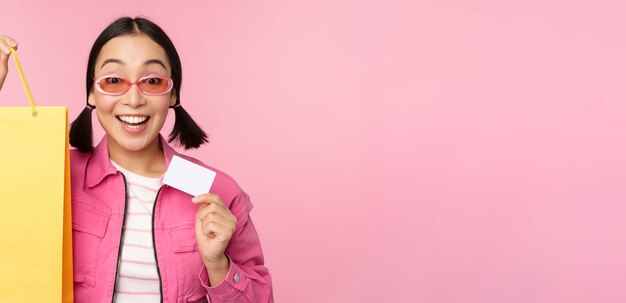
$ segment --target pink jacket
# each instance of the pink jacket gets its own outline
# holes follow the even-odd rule
[[[252,208],[249,198],[231,177],[217,170],[210,168],[218,173],[210,191],[219,195],[238,219],[236,230],[226,251],[230,261],[230,270],[223,283],[210,288],[208,277],[197,248],[195,236],[195,218],[198,206],[192,202],[190,195],[165,185],[158,191],[153,218],[153,241],[161,284],[162,301],[171,303],[194,302],[273,302],[271,277],[265,265],[259,238],[249,214]],[[124,176],[113,167],[109,159],[106,135],[92,153],[81,153],[76,150],[71,151],[71,171],[75,302],[112,302],[116,281],[126,200],[126,185]],[[200,161],[177,153],[163,138],[159,137],[164,153],[167,166],[174,154],[204,166]]]

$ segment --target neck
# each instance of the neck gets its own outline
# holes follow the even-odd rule
[[[165,163],[164,154],[159,144],[159,140],[157,137],[155,140],[143,149],[135,151],[125,149],[115,143],[114,140],[108,140],[109,158],[119,165],[129,171],[147,177],[157,178],[162,176],[165,171]]]

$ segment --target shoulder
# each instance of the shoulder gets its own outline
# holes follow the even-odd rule
[[[91,153],[83,153],[79,151],[76,149],[72,148],[71,150],[70,148],[70,162],[72,163],[77,162],[86,162],[86,160],[90,157]]]
[[[91,155],[91,153],[83,153],[79,151],[76,149],[70,149],[70,166],[71,174],[72,176],[81,175],[85,173],[85,170],[86,164]]]

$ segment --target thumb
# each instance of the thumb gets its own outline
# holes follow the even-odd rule
[[[1,89],[5,80],[6,76],[8,72],[8,59],[10,55],[5,54],[5,53],[0,51],[0,89]]]

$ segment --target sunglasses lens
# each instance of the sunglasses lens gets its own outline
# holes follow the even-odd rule
[[[139,88],[144,94],[151,95],[162,95],[170,92],[173,87],[173,80],[167,77],[155,76],[152,76],[143,78],[136,82]],[[133,84],[129,80],[116,76],[106,76],[96,81],[97,88],[103,93],[113,95],[120,95],[127,92]]]
[[[108,77],[101,79],[98,83],[99,87],[105,92],[113,94],[120,94],[125,93],[130,87],[129,82],[121,78],[112,76],[113,77]]]
[[[172,80],[167,78],[159,77],[149,77],[141,80],[138,84],[143,92],[150,94],[164,94],[170,91],[172,87]]]

